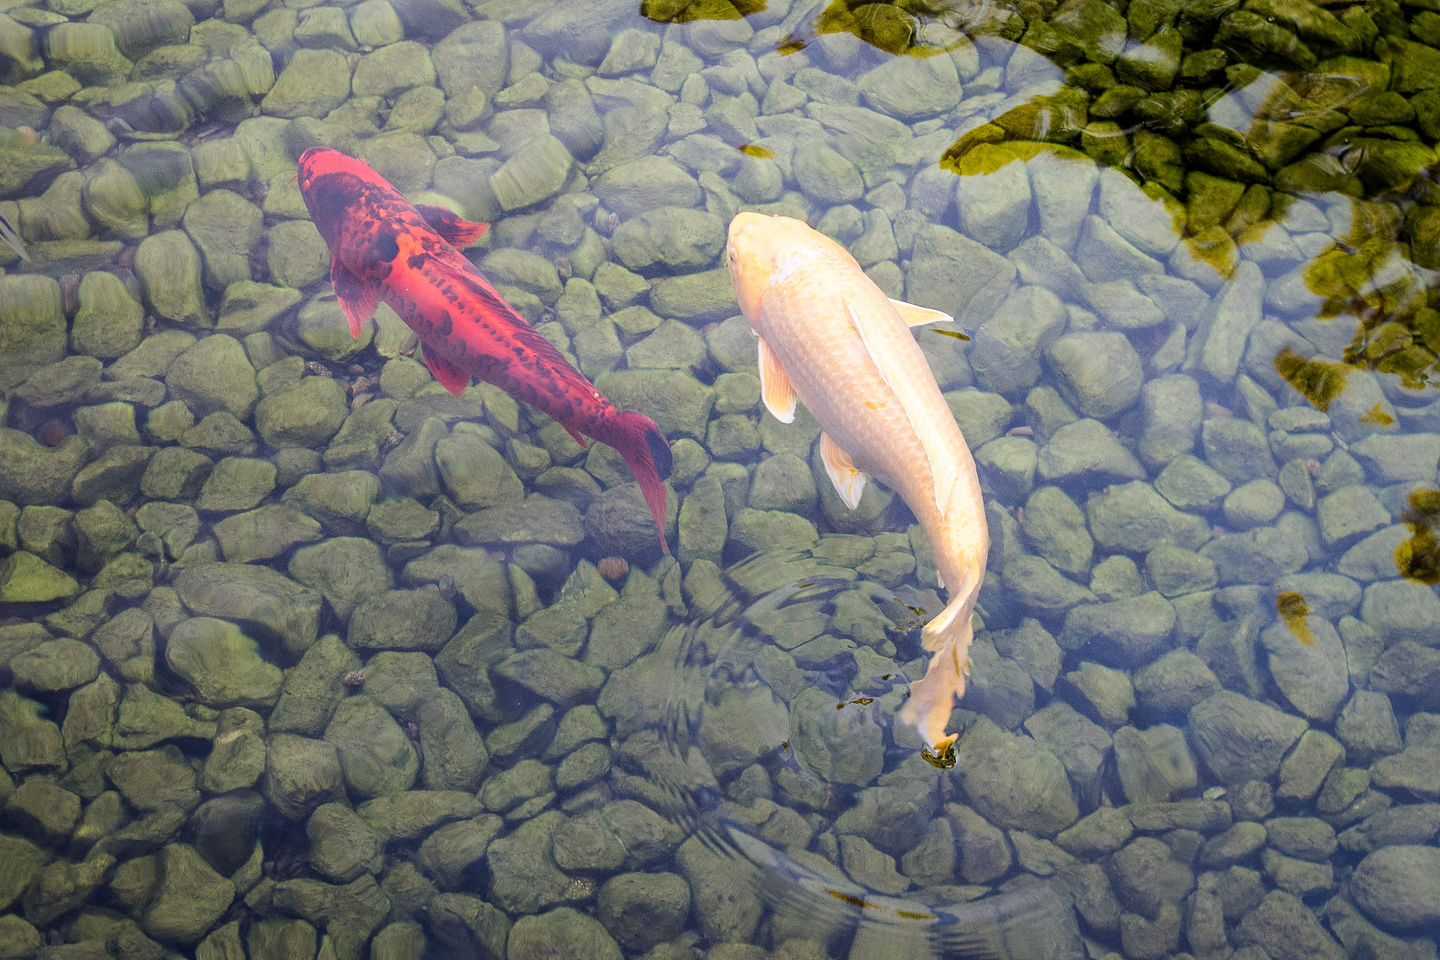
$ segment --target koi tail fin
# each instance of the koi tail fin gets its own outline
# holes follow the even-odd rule
[[[910,695],[899,712],[900,718],[921,730],[931,749],[940,752],[956,739],[956,735],[945,733],[956,699],[964,694],[969,666],[969,649],[973,639],[972,612],[977,591],[963,585],[952,596],[950,603],[922,629],[922,641],[926,650],[931,651],[932,657],[924,676],[910,685]]]
[[[664,532],[666,501],[666,492],[663,481],[671,475],[672,457],[668,442],[652,420],[636,412],[624,411],[617,414],[612,438],[603,438],[620,453],[632,471],[653,517],[664,553],[670,553]]]

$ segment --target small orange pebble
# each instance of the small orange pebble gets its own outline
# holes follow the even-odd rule
[[[628,563],[624,558],[617,556],[608,556],[598,561],[597,568],[601,575],[611,582],[620,580],[628,574],[629,567]]]

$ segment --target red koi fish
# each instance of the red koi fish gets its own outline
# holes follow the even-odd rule
[[[647,416],[617,409],[508,303],[458,249],[476,242],[488,225],[468,222],[442,207],[412,204],[364,162],[329,148],[311,147],[299,159],[298,185],[315,225],[332,253],[331,280],[355,337],[383,300],[419,335],[425,363],[440,384],[458,396],[474,377],[496,385],[558,421],[583,447],[585,434],[617,449],[632,470],[652,514],[664,552],[665,480],[673,462],[667,441]]]

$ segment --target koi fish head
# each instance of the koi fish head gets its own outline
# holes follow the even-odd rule
[[[342,224],[348,212],[370,184],[378,179],[378,175],[363,161],[326,147],[311,147],[303,152],[299,159],[298,184],[305,203],[318,230],[327,243],[333,247],[339,237]]]
[[[809,228],[802,222],[786,216],[773,216],[750,212],[741,212],[734,217],[729,226],[727,244],[727,264],[736,296],[742,311],[750,319],[759,316],[760,302],[773,282],[784,279],[787,266],[798,249],[806,245]]]

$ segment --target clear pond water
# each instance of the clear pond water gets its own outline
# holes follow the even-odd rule
[[[1440,917],[1440,666],[1436,369],[1440,16],[1423,4],[1204,3],[553,3],[369,0],[350,5],[201,0],[0,0],[0,294],[0,955],[19,957],[615,958],[1126,957],[1435,957]],[[843,243],[885,292],[956,317],[915,334],[976,457],[992,542],[953,767],[931,764],[895,711],[926,665],[918,628],[944,603],[927,540],[902,501],[873,483],[853,511],[830,489],[808,412],[782,426],[761,405],[754,345],[722,264],[726,225],[740,209],[798,216]],[[621,459],[484,383],[455,398],[432,380],[408,328],[385,307],[355,340],[329,284],[329,257],[292,181],[299,152],[322,143],[364,158],[408,196],[492,225],[471,256],[508,299],[618,406],[652,416],[673,448],[665,555]]]

